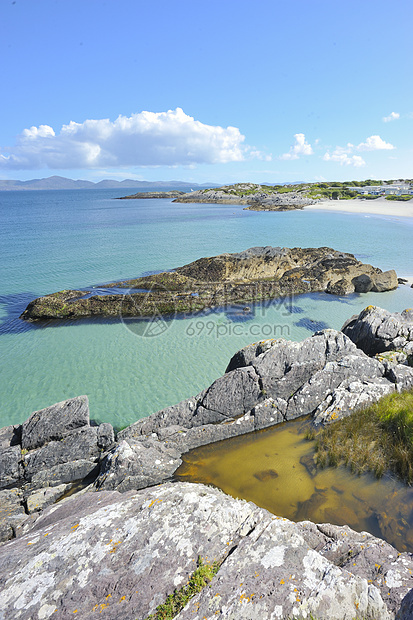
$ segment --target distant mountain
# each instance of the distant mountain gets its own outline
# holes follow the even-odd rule
[[[57,190],[80,189],[120,189],[124,188],[140,190],[155,189],[164,189],[197,188],[217,187],[216,184],[201,185],[193,183],[178,181],[161,181],[157,182],[139,181],[128,179],[120,181],[110,179],[101,181],[96,183],[85,180],[75,180],[59,176],[52,176],[47,178],[24,181],[14,180],[0,180],[0,191],[33,190]]]

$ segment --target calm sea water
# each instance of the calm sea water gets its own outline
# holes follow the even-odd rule
[[[278,213],[251,212],[229,205],[184,205],[165,200],[116,201],[118,190],[0,192],[0,238],[1,256],[0,285],[0,426],[22,422],[33,411],[80,394],[89,395],[92,417],[122,427],[163,407],[195,394],[223,373],[229,359],[236,350],[252,341],[281,335],[299,341],[317,329],[331,327],[339,329],[346,319],[371,303],[397,312],[413,305],[413,289],[401,286],[395,291],[382,294],[355,295],[339,298],[322,294],[297,297],[288,303],[275,302],[252,308],[251,314],[245,316],[236,308],[219,309],[209,314],[161,323],[152,337],[136,322],[124,324],[120,319],[29,324],[17,318],[30,300],[41,295],[67,288],[83,288],[182,265],[200,257],[265,245],[296,247],[327,246],[354,253],[361,259],[383,269],[395,268],[399,275],[413,275],[412,245],[413,221],[403,218],[302,211]]]

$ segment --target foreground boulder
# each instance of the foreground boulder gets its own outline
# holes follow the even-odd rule
[[[234,303],[250,303],[292,294],[325,291],[332,294],[343,295],[348,293],[373,291],[380,292],[394,289],[399,285],[395,270],[384,272],[368,264],[361,263],[352,254],[340,252],[327,247],[315,248],[285,248],[268,246],[251,248],[242,252],[202,258],[171,271],[120,282],[108,284],[104,295],[95,295],[93,291],[65,290],[32,300],[20,318],[30,320],[75,318],[93,316],[149,317],[179,313],[191,313],[215,306],[223,306]],[[114,287],[133,290],[109,294]]]
[[[26,620],[81,618],[85,620],[100,618],[129,620],[146,618],[177,588],[184,586],[196,568],[199,557],[205,562],[217,561],[220,565],[219,571],[207,588],[189,602],[177,617],[181,620],[223,617],[242,619],[266,619],[309,618],[311,614],[320,620],[393,619],[412,585],[413,560],[409,554],[400,554],[391,546],[365,532],[357,533],[346,527],[313,524],[306,521],[297,524],[277,517],[251,503],[230,498],[216,489],[188,483],[168,484],[134,493],[105,492],[69,498],[57,505],[46,509],[22,536],[0,546],[0,607],[4,618]]]

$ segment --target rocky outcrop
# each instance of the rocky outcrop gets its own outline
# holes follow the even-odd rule
[[[90,316],[150,317],[180,313],[191,313],[215,306],[223,306],[234,303],[252,303],[293,294],[324,291],[334,294],[343,295],[347,293],[390,290],[398,286],[397,276],[393,269],[384,273],[378,268],[360,262],[351,254],[340,252],[327,247],[317,248],[284,248],[267,246],[251,248],[243,252],[202,258],[172,271],[110,284],[105,288],[129,289],[129,293],[94,295],[89,291],[65,290],[36,299],[29,304],[20,318],[30,320],[76,318]]]
[[[116,492],[89,493],[66,500],[45,510],[18,538],[0,547],[0,607],[4,618],[26,620],[80,617],[84,620],[99,618],[132,620],[145,618],[175,590],[183,586],[194,571],[200,558],[205,562],[217,561],[221,567],[207,588],[191,600],[177,617],[181,620],[222,617],[259,620],[315,617],[321,620],[342,620],[356,618],[389,620],[394,618],[413,584],[413,561],[410,554],[400,554],[391,546],[365,532],[357,533],[346,527],[313,524],[307,521],[296,523],[277,517],[251,503],[233,499],[213,488],[187,483],[170,484],[121,495]],[[398,614],[399,619],[410,617]]]
[[[358,315],[353,316],[344,324],[342,331],[362,350],[369,355],[379,355],[382,360],[386,359],[413,364],[413,309],[407,309],[400,313],[391,313],[386,310],[373,306],[369,306]]]
[[[174,464],[182,453],[190,449],[216,441],[258,430],[305,415],[311,415],[315,425],[327,424],[351,414],[354,409],[374,402],[384,395],[413,387],[413,369],[405,365],[371,358],[358,348],[345,334],[332,330],[324,330],[299,343],[282,340],[269,340],[249,345],[236,353],[230,361],[226,373],[198,395],[162,410],[136,422],[119,433],[117,438],[126,442],[134,449],[140,444],[139,458],[143,463],[145,450],[159,450],[157,473],[145,465],[140,473],[139,489],[146,483],[151,484],[169,479]],[[107,457],[105,476],[110,476],[110,486],[100,474],[95,483],[98,489],[136,488],[136,475],[127,467],[123,469],[116,458],[117,447],[113,457]],[[165,457],[159,453],[168,449],[169,465],[164,469]],[[110,458],[118,465],[111,475]]]
[[[260,211],[281,211],[299,209],[317,202],[303,193],[291,191],[287,192],[280,192],[281,187],[265,186],[249,183],[239,184],[212,189],[200,190],[188,193],[178,197],[174,202],[191,203],[225,204],[244,205],[248,205],[245,209]]]
[[[164,192],[160,191],[148,192],[139,192],[135,194],[121,197],[118,199],[175,199],[185,195],[185,192],[175,190],[169,191]]]
[[[118,433],[116,441],[110,424],[93,425],[90,421],[87,397],[79,397],[33,413],[25,423],[0,429],[0,541],[8,541],[0,545],[0,618],[27,620],[53,618],[65,620],[77,613],[83,619],[105,618],[144,619],[177,588],[185,585],[200,560],[219,563],[219,570],[207,588],[193,598],[177,616],[180,620],[222,617],[250,620],[307,618],[311,615],[319,620],[374,619],[409,620],[412,611],[413,555],[402,553],[370,534],[328,524],[296,523],[274,516],[253,504],[230,498],[213,488],[170,480],[181,461],[180,455],[191,448],[310,414],[316,424],[325,424],[351,413],[356,406],[376,400],[383,394],[413,386],[413,369],[405,363],[368,356],[344,333],[326,329],[299,343],[271,339],[244,347],[231,358],[225,374],[197,396],[153,414]],[[395,315],[368,308],[344,328],[352,327],[349,336],[363,333],[362,345],[373,353],[378,339],[383,338],[389,348],[401,336],[410,343],[410,311]],[[83,490],[63,499],[64,493],[77,491],[72,482],[81,479]],[[383,330],[365,330],[364,325],[375,325],[380,317]],[[389,326],[395,323],[399,325],[390,338]]]
[[[80,396],[33,413],[21,426],[12,426],[4,428],[0,431],[0,490],[0,532],[0,540],[6,540],[16,534],[16,528],[27,519],[27,515],[41,510],[46,506],[54,502],[73,486],[73,482],[97,476],[100,463],[114,443],[114,434],[112,426],[106,423],[92,426],[90,421],[88,400],[86,396]]]

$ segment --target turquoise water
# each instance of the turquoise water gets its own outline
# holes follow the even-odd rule
[[[276,302],[255,307],[246,317],[236,308],[220,309],[205,315],[165,322],[155,337],[142,337],[142,325],[133,322],[126,325],[119,319],[39,324],[28,324],[17,318],[32,298],[66,288],[83,288],[178,266],[200,257],[265,245],[295,247],[327,246],[354,253],[361,259],[383,269],[395,268],[399,275],[413,275],[411,244],[413,221],[405,218],[304,211],[277,213],[253,212],[229,205],[194,205],[174,204],[167,200],[116,201],[117,190],[81,190],[73,191],[0,192],[0,241],[2,265],[0,272],[0,426],[23,421],[32,411],[80,394],[89,395],[92,418],[110,422],[119,427],[198,392],[223,373],[229,359],[236,350],[252,341],[281,335],[299,341],[322,327],[340,328],[345,319],[372,303],[396,312],[413,305],[413,289],[403,286],[392,292],[381,294],[356,295],[340,298],[320,294],[301,296],[284,303]]]

